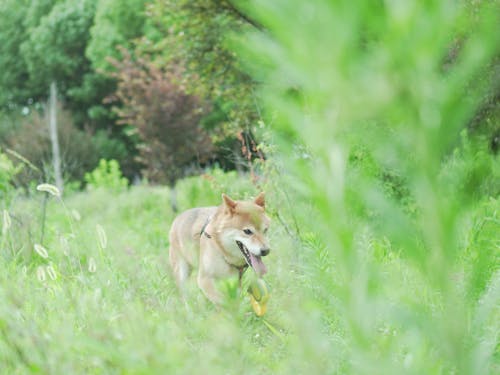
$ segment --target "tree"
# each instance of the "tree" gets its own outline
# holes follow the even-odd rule
[[[120,100],[121,106],[115,108],[119,118],[120,123],[134,126],[141,140],[139,147],[140,160],[144,166],[143,175],[152,182],[161,183],[167,183],[172,187],[177,179],[186,174],[187,166],[194,166],[196,171],[198,165],[207,161],[212,151],[212,144],[208,135],[200,126],[200,120],[206,112],[207,107],[199,98],[186,92],[181,82],[180,68],[168,70],[157,68],[151,61],[144,57],[140,57],[134,60],[129,53],[123,50],[123,61],[114,60],[112,63],[118,71],[112,75],[118,80],[118,88],[114,100]]]
[[[86,57],[85,52],[92,39],[90,32],[91,26],[95,25],[97,7],[102,3],[98,0],[47,0],[19,1],[6,0],[0,8],[0,77],[0,110],[15,115],[20,113],[22,108],[43,109],[48,98],[50,82],[56,81],[58,86],[58,98],[66,109],[70,111],[73,119],[72,124],[82,129],[84,127],[94,134],[94,143],[100,146],[97,150],[99,158],[118,159],[124,167],[124,171],[129,177],[136,173],[137,166],[132,160],[135,153],[135,145],[124,132],[122,127],[115,127],[116,115],[110,110],[110,105],[103,103],[103,99],[115,90],[116,86],[114,79],[95,71],[92,61]],[[31,150],[20,150],[27,153]]]
[[[81,123],[85,122],[85,112],[87,108],[81,101],[81,97],[72,95],[84,84],[85,75],[90,73],[90,62],[85,58],[84,53],[89,37],[89,29],[93,21],[95,10],[95,0],[64,0],[66,1],[55,2],[49,13],[40,18],[38,22],[30,25],[27,30],[27,39],[21,44],[21,52],[26,65],[34,100],[44,100],[48,95],[48,88],[52,80],[56,82],[68,108],[78,115],[77,122]]]
[[[6,110],[20,103],[27,104],[27,100],[30,96],[29,77],[27,66],[21,54],[20,46],[26,38],[26,28],[25,21],[27,17],[30,2],[27,0],[4,0],[0,8],[0,23],[2,26],[0,29],[0,109]]]
[[[211,102],[212,112],[203,125],[223,138],[243,130],[254,127],[259,119],[259,114],[254,95],[255,82],[243,69],[234,50],[229,49],[228,41],[232,35],[253,29],[258,26],[235,8],[229,1],[177,0],[155,0],[147,9],[158,32],[151,34],[157,39],[145,38],[137,45],[137,49],[155,55],[158,64],[166,65],[173,63],[184,67],[183,77],[187,91]]]
[[[7,148],[13,151],[29,162],[15,178],[16,186],[28,187],[33,181],[46,182],[54,178],[52,163],[53,157],[47,120],[48,116],[40,111],[33,111],[19,120],[17,129],[8,133],[2,142]],[[61,155],[61,165],[63,177],[67,181],[81,181],[85,172],[94,168],[99,160],[99,151],[90,133],[80,130],[75,126],[70,112],[62,108],[58,102],[57,113],[58,137]]]
[[[95,128],[108,128],[115,122],[110,110],[101,101],[115,89],[114,81],[95,70],[103,66],[106,56],[113,56],[117,43],[128,44],[128,39],[141,35],[144,21],[142,1],[78,0],[45,0],[23,1],[6,0],[0,9],[0,22],[2,26],[0,33],[0,108],[11,109],[44,103],[48,96],[50,82],[57,81],[60,96],[66,108],[70,109],[78,126],[89,125]],[[106,43],[110,35],[113,36],[114,43]]]
[[[132,40],[144,35],[147,20],[145,12],[145,0],[98,0],[94,23],[90,30],[90,39],[85,52],[93,67],[97,71],[109,71],[112,67],[109,62],[110,57],[119,58],[118,47],[130,49]]]

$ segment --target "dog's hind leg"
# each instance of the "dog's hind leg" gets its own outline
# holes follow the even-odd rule
[[[176,283],[180,292],[183,297],[185,296],[185,284],[187,279],[188,279],[191,272],[191,267],[181,254],[176,249],[171,246],[169,253],[170,263],[172,268]]]

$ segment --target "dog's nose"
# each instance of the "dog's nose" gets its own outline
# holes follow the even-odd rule
[[[270,249],[266,247],[267,248],[261,248],[260,253],[261,251],[261,256],[266,256],[270,253]]]

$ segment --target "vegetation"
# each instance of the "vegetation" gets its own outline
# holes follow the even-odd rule
[[[498,4],[492,1],[334,1],[316,0],[188,1],[42,0],[27,2],[5,1],[0,8],[0,88],[0,223],[0,368],[4,373],[97,374],[213,373],[286,374],[497,374],[500,370],[500,216],[500,191],[498,77],[500,36],[496,31],[500,16]],[[266,209],[272,218],[266,280],[271,292],[266,314],[260,318],[253,314],[248,296],[238,291],[238,279],[222,283],[228,301],[225,307],[212,306],[200,293],[193,278],[186,302],[180,298],[168,268],[168,228],[175,215],[169,204],[174,201],[179,209],[220,204],[222,192],[243,199],[266,190]],[[52,184],[51,149],[44,125],[46,90],[54,79],[60,88],[59,130],[66,184],[63,196]],[[243,291],[253,277],[247,271]],[[241,164],[247,169],[226,170]]]
[[[100,159],[98,167],[94,171],[85,174],[85,180],[88,189],[106,189],[114,191],[121,191],[127,188],[128,184],[128,180],[123,177],[118,162],[115,160],[110,160]]]
[[[216,160],[222,165],[234,165],[234,160],[240,160],[241,147],[231,147],[241,131],[251,134],[258,118],[252,80],[242,71],[233,51],[223,43],[231,31],[243,29],[242,24],[249,24],[230,2],[208,1],[154,1],[148,4],[143,0],[83,0],[46,0],[28,2],[5,1],[0,10],[0,21],[2,25],[0,53],[0,108],[7,119],[0,123],[0,138],[11,116],[18,122],[17,115],[45,108],[50,82],[57,82],[60,100],[71,114],[74,125],[94,136],[105,134],[111,144],[102,144],[103,136],[98,136],[101,146],[89,166],[79,171],[79,176],[96,166],[99,158],[116,159],[124,168],[125,175],[131,179],[145,171],[154,176],[159,173],[158,166],[152,168],[143,150],[159,148],[152,141],[136,134],[144,128],[137,119],[118,115],[138,111],[123,95],[123,78],[127,78],[131,70],[144,71],[144,61],[151,61],[147,71],[156,68],[156,77],[167,82],[172,82],[172,71],[182,73],[177,79],[182,87],[169,90],[169,102],[182,101],[187,97],[201,99],[204,110],[196,113],[194,127],[202,126],[216,147],[209,150],[209,159]],[[181,170],[192,167],[191,148],[185,147],[178,164],[176,173],[168,173],[168,179],[182,176]],[[138,95],[156,94],[153,80],[140,76],[131,86],[142,88]],[[162,133],[166,118],[153,124],[155,133]],[[165,181],[165,175],[151,180]],[[128,64],[115,64],[125,59]]]
[[[486,4],[478,9],[478,18],[468,17],[467,10],[451,2],[412,3],[407,9],[391,3],[378,12],[379,2],[363,4],[314,2],[305,5],[301,12],[294,9],[297,5],[286,1],[269,3],[262,0],[252,11],[269,32],[254,34],[252,43],[245,42],[253,61],[263,61],[254,68],[268,84],[264,89],[265,101],[274,111],[283,134],[282,147],[290,149],[295,138],[315,154],[313,160],[287,160],[297,179],[303,183],[302,194],[314,199],[319,220],[314,224],[313,245],[324,244],[321,266],[330,272],[313,272],[310,281],[316,288],[317,296],[301,295],[301,299],[317,302],[303,311],[305,316],[318,316],[317,324],[342,333],[343,342],[328,341],[332,333],[315,335],[316,352],[343,354],[308,366],[316,373],[328,373],[336,369],[342,372],[419,373],[448,372],[473,373],[490,371],[498,342],[493,333],[498,329],[499,315],[493,301],[498,298],[497,269],[489,263],[498,255],[498,248],[490,247],[483,254],[489,261],[471,262],[466,250],[471,244],[465,235],[470,229],[464,222],[473,220],[478,202],[477,184],[468,184],[465,176],[443,161],[457,142],[458,134],[473,115],[482,96],[490,90],[491,82],[474,80],[498,54],[498,36],[488,32],[498,20],[498,12]],[[382,241],[391,245],[383,250],[383,258],[398,259],[419,279],[417,287],[398,291],[377,249]],[[385,183],[402,185],[416,211],[409,211],[396,196],[385,193],[378,176],[358,165],[369,157],[375,166],[389,172],[382,175]],[[471,30],[450,66],[443,67],[443,60],[457,30]],[[479,294],[472,293],[478,286],[472,274],[485,276],[492,284],[481,282],[483,289]],[[497,205],[497,186],[490,192],[494,197],[490,204]],[[390,332],[383,339],[379,333],[382,326]],[[498,176],[498,166],[486,173]],[[343,30],[347,18],[351,31]],[[317,45],[329,45],[331,49],[326,51]],[[404,295],[410,291],[417,299]],[[358,160],[348,163],[351,155]],[[481,303],[491,306],[482,310]],[[333,292],[336,298],[327,298]]]
[[[180,69],[175,67],[167,71],[155,67],[152,62],[146,59],[138,58],[136,62],[131,60],[130,55],[124,52],[125,56],[124,61],[112,63],[120,73],[115,75],[118,81],[116,97],[125,107],[115,109],[120,123],[125,124],[130,123],[134,124],[141,141],[138,145],[140,161],[144,167],[142,174],[151,182],[168,184],[172,187],[178,178],[187,173],[186,168],[190,163],[195,166],[206,164],[211,155],[213,145],[207,133],[200,125],[200,121],[206,111],[204,104],[196,96],[187,93],[185,89],[181,84]]]

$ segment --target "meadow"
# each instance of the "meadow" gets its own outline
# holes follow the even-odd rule
[[[186,306],[180,298],[168,271],[168,228],[173,216],[169,208],[168,188],[137,187],[120,193],[102,190],[69,197],[64,207],[53,199],[48,203],[44,247],[48,254],[38,252],[33,248],[19,247],[20,232],[28,228],[16,228],[16,217],[30,214],[36,223],[40,205],[22,201],[19,212],[12,212],[8,239],[15,254],[2,256],[2,343],[1,352],[2,373],[167,373],[171,372],[200,373],[215,369],[224,370],[228,352],[220,359],[218,351],[223,348],[231,350],[235,368],[244,369],[248,363],[259,364],[258,354],[239,358],[238,351],[264,340],[270,345],[273,340],[268,330],[250,314],[249,303],[245,304],[246,312],[240,316],[234,313],[215,309],[198,293]],[[28,266],[22,266],[20,253],[28,256]],[[36,224],[31,230],[39,233],[40,227]],[[233,349],[231,342],[237,343]]]
[[[192,277],[187,302],[180,298],[168,266],[168,229],[174,215],[170,207],[169,188],[136,186],[129,188],[99,188],[89,192],[75,192],[62,199],[42,191],[35,191],[31,199],[15,198],[8,219],[4,219],[1,285],[1,353],[2,373],[85,374],[225,373],[346,373],[354,366],[367,373],[408,372],[447,373],[453,366],[442,357],[432,336],[445,321],[455,332],[457,328],[447,315],[442,317],[444,298],[429,280],[429,276],[402,258],[400,252],[385,238],[378,238],[367,232],[359,239],[360,255],[357,274],[350,276],[352,284],[346,287],[336,259],[314,231],[316,219],[313,208],[305,204],[289,206],[282,190],[268,188],[268,209],[273,220],[270,236],[273,251],[266,261],[269,271],[265,279],[271,291],[267,314],[262,319],[254,315],[247,295],[238,295],[236,279],[227,282],[227,306],[217,309],[200,293]],[[452,277],[462,294],[468,282],[478,287],[479,295],[473,290],[466,297],[478,314],[468,320],[471,342],[471,372],[495,372],[498,367],[497,330],[499,320],[497,267],[498,255],[499,201],[491,198],[472,211],[465,235],[466,251]],[[177,194],[180,208],[219,204],[221,191],[243,199],[258,192],[249,177],[213,170],[203,176],[180,181]],[[43,250],[35,249],[41,234],[41,216],[45,195],[47,200]],[[350,319],[363,326],[364,332],[351,332]],[[477,254],[479,250],[492,252],[485,261]],[[352,354],[360,355],[359,363],[348,363]],[[387,316],[388,307],[397,310],[396,318]],[[485,355],[492,356],[488,365],[482,361]],[[481,274],[473,274],[475,265],[481,267]],[[351,304],[343,305],[342,298],[350,300]],[[471,302],[480,296],[479,306]],[[346,290],[359,295],[345,296]]]

